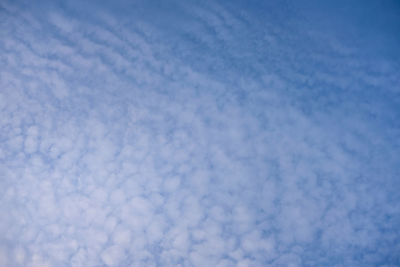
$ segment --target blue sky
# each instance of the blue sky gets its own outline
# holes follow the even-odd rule
[[[395,1],[329,1],[172,1],[117,1],[111,2],[65,1],[1,1],[0,9],[0,266],[335,266],[400,266],[400,260],[400,85],[400,5]]]

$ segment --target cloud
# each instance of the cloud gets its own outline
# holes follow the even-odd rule
[[[312,24],[314,17],[306,19],[305,10],[290,2],[285,4],[241,3],[174,3],[175,11],[162,11],[156,3],[129,5],[121,1],[113,8],[80,3],[45,5],[31,9],[15,3],[4,2],[1,9],[0,58],[3,66],[0,79],[0,213],[0,266],[336,266],[398,265],[398,240],[399,172],[399,116],[398,61],[396,57],[389,58],[376,46],[363,47],[349,39],[346,29],[332,28],[327,32]],[[377,34],[378,41],[393,46],[397,40],[384,37],[394,33],[390,26],[384,34]],[[362,32],[362,25],[354,24],[351,29]],[[335,18],[329,15],[324,24]],[[316,5],[315,12],[325,7]]]
[[[51,13],[49,16],[51,22],[58,28],[68,34],[69,33],[70,33],[74,30],[74,26],[69,19],[66,18],[62,15],[58,13]]]

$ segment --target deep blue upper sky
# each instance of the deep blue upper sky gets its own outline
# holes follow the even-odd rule
[[[0,266],[338,266],[400,266],[400,260],[400,78],[400,4],[395,1],[196,1],[37,1],[1,1],[0,6],[0,215]]]

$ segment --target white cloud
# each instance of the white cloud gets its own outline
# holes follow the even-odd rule
[[[57,27],[63,31],[67,33],[69,33],[73,31],[74,29],[74,23],[71,22],[71,18],[67,18],[62,15],[58,13],[52,12],[49,16],[51,22]]]
[[[132,10],[129,17],[104,8],[74,3],[51,9],[43,6],[43,13],[12,3],[5,3],[3,13],[4,31],[0,32],[0,58],[5,68],[0,77],[0,212],[7,215],[0,222],[0,266],[233,266],[376,265],[396,263],[398,231],[398,149],[399,145],[397,71],[395,60],[383,57],[377,49],[372,65],[360,50],[337,36],[314,29],[294,9],[264,3],[242,6],[238,4],[189,3],[175,3],[181,18],[173,19],[172,11],[157,12],[161,17],[154,20],[145,17],[153,12]]]

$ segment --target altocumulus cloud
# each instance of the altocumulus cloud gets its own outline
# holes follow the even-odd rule
[[[361,266],[398,266],[400,262],[400,101],[399,4],[390,1],[380,4],[369,1],[342,1],[324,5],[317,2],[263,1],[144,1],[92,4],[88,2],[1,1],[0,9],[0,266]]]

